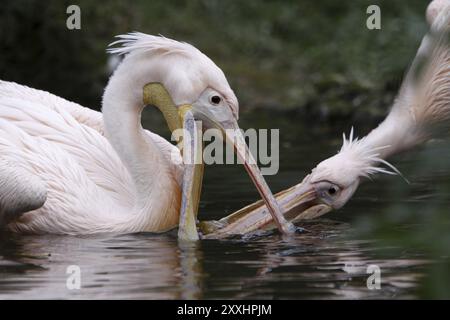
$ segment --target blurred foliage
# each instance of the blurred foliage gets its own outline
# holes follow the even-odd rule
[[[44,2],[35,0],[5,0],[0,7],[0,78],[44,89],[88,106],[99,106],[100,96],[107,79],[105,47],[113,40],[114,35],[136,30],[152,34],[160,34],[193,43],[223,68],[240,99],[244,111],[257,107],[274,108],[329,117],[356,117],[360,119],[383,114],[395,95],[404,72],[413,57],[426,30],[424,14],[428,0],[411,0],[407,2],[364,0],[340,1],[330,0],[312,1],[210,0],[170,1],[142,0],[128,1],[110,0],[106,2],[49,0]],[[79,4],[82,12],[82,29],[70,31],[65,27],[66,9],[69,4]],[[367,30],[366,25],[366,10],[369,4],[378,4],[381,8],[382,30]]]
[[[0,7],[0,78],[46,90],[71,100],[93,107],[99,106],[101,94],[107,78],[105,47],[112,38],[110,34],[121,33],[124,28],[129,30],[131,17],[124,2],[118,1],[108,1],[108,5],[102,6],[99,2],[87,1],[49,1],[15,0],[13,1],[3,1]],[[66,8],[72,3],[79,3],[82,13],[82,30],[71,31],[66,28],[66,20],[69,16],[66,12]]]

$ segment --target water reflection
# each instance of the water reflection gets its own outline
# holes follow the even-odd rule
[[[3,235],[1,250],[2,257],[0,268],[0,298],[32,298],[45,299],[62,298],[171,299],[232,298],[369,298],[412,297],[424,260],[399,257],[387,260],[376,260],[369,244],[339,239],[339,234],[347,231],[350,225],[329,221],[308,225],[309,232],[292,238],[282,238],[276,235],[263,238],[220,241],[214,240],[197,243],[178,243],[174,235],[154,235],[148,234],[90,237],[30,236],[22,237]],[[368,290],[366,286],[366,267],[370,264],[378,264],[383,271],[382,290]],[[66,286],[66,268],[70,265],[79,265],[82,271],[82,290],[68,290]]]

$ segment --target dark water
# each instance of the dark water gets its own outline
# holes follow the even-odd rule
[[[309,231],[287,239],[274,234],[264,238],[202,241],[197,243],[179,244],[174,234],[155,235],[150,234],[110,235],[87,237],[0,235],[0,299],[34,298],[71,298],[157,299],[190,298],[321,298],[325,299],[396,298],[416,298],[418,284],[430,262],[419,252],[406,249],[394,255],[386,253],[374,241],[347,236],[352,233],[354,217],[361,214],[376,215],[396,201],[402,201],[385,193],[385,185],[394,178],[385,177],[374,183],[367,182],[344,209],[303,225]],[[319,126],[306,131],[305,125],[289,117],[263,115],[251,124],[261,127],[281,128],[281,161],[279,174],[268,178],[269,183],[275,192],[299,182],[317,161],[333,153],[339,148],[341,131],[350,129],[347,125],[334,129]],[[241,166],[207,167],[200,216],[201,220],[218,218],[256,200],[257,194]],[[81,290],[68,290],[66,286],[68,265],[78,265],[81,269]],[[373,263],[381,268],[381,290],[367,289],[367,267]],[[410,160],[407,156],[395,162],[402,168],[407,168]],[[147,128],[159,126],[157,121],[147,120]],[[242,127],[250,127],[250,122],[243,118]],[[425,177],[422,181],[424,189],[428,182]]]

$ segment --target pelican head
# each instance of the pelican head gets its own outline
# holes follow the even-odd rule
[[[279,222],[280,229],[285,231],[293,227],[285,221],[276,201],[254,161],[246,145],[237,123],[239,111],[238,101],[223,72],[215,63],[198,49],[189,44],[173,40],[160,36],[154,36],[141,33],[133,33],[125,35],[118,36],[118,40],[111,45],[121,45],[110,49],[109,52],[126,56],[111,78],[104,95],[104,101],[110,99],[115,101],[110,104],[117,104],[124,99],[131,101],[141,109],[146,105],[153,105],[159,108],[163,114],[171,131],[178,129],[188,129],[190,136],[195,136],[195,120],[201,120],[205,129],[213,127],[221,130],[226,140],[232,143],[237,154],[243,161],[245,167],[274,217],[275,221]],[[185,209],[193,211],[197,210],[201,181],[202,169],[197,165],[188,170],[190,164],[185,164],[183,180],[183,194],[188,193],[187,198],[182,204],[182,220]],[[191,218],[189,234],[188,238],[192,238],[195,231],[195,219]],[[201,147],[201,142],[197,144],[189,142],[196,148],[195,155]],[[196,216],[195,212],[190,216]]]
[[[297,192],[302,195],[302,199],[299,203],[305,211],[300,215],[304,217],[312,213],[314,217],[324,214],[332,210],[340,209],[346,204],[356,191],[362,179],[369,178],[374,174],[381,173],[392,175],[400,174],[398,170],[382,158],[383,153],[391,146],[372,147],[367,137],[361,139],[353,138],[353,128],[348,139],[343,134],[343,144],[339,152],[333,156],[322,161],[307,175],[299,186]]]
[[[306,189],[310,188],[315,194],[319,202],[324,204],[332,209],[339,209],[351,198],[359,185],[361,176],[365,173],[361,168],[362,162],[358,160],[352,152],[340,152],[335,155],[319,163],[303,181]]]
[[[122,45],[118,47],[110,48],[108,52],[126,56],[111,79],[109,86],[113,79],[120,83],[127,82],[134,88],[133,93],[137,90],[143,104],[147,103],[142,96],[142,90],[147,84],[158,83],[164,87],[176,108],[185,105],[198,106],[201,102],[206,107],[225,106],[237,120],[239,112],[238,101],[223,72],[213,61],[192,45],[159,36],[155,36],[136,32],[117,36],[118,40],[114,42],[109,46]],[[122,81],[125,76],[132,81]],[[167,110],[161,110],[164,114]],[[168,124],[172,126],[173,122]]]

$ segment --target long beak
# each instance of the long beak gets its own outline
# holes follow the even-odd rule
[[[260,200],[241,209],[218,221],[205,221],[200,223],[200,229],[206,238],[222,238],[234,235],[242,235],[262,230],[269,230],[276,227],[273,222],[269,213],[263,202]],[[280,192],[275,195],[277,201],[283,210],[285,219],[293,223],[309,219],[312,219],[331,211],[331,207],[325,204],[318,202],[316,193],[306,177],[303,182]]]
[[[226,142],[232,144],[236,153],[244,165],[244,166],[261,196],[265,204],[279,231],[284,234],[290,234],[295,232],[295,227],[285,219],[279,206],[275,198],[262,175],[256,163],[245,142],[245,140],[237,123],[234,117],[227,117],[227,120],[219,122],[212,117],[201,113],[198,117],[207,121],[211,125],[221,130]]]
[[[202,160],[202,153],[203,147],[202,138],[202,129],[196,123],[191,110],[191,105],[181,106],[179,111],[180,117],[183,124],[183,147],[182,151],[184,167],[182,189],[182,200],[179,221],[178,238],[182,240],[198,240],[199,236],[197,230],[196,223],[200,198],[201,192],[203,174],[204,168]]]
[[[143,103],[146,105],[152,105],[158,108],[162,113],[166,121],[169,128],[172,133],[178,129],[184,129],[182,132],[186,132],[189,139],[183,139],[183,158],[196,159],[193,161],[183,161],[185,164],[185,170],[183,174],[182,193],[182,204],[180,212],[179,229],[178,233],[180,238],[186,240],[195,240],[199,239],[196,227],[197,214],[201,191],[203,172],[203,164],[201,161],[202,150],[201,135],[195,123],[192,113],[192,105],[187,105],[178,107],[174,103],[170,95],[163,85],[159,83],[148,83],[143,88]],[[200,162],[198,160],[200,154]]]

